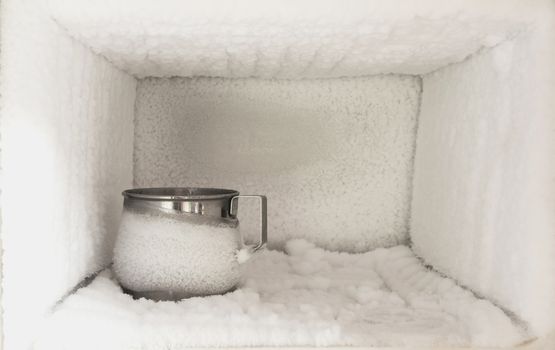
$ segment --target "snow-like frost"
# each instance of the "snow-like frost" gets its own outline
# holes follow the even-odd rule
[[[67,299],[54,313],[49,324],[37,345],[39,349],[118,349],[127,348],[156,349],[162,348],[173,349],[195,346],[335,346],[343,345],[374,346],[425,346],[444,345],[467,346],[507,346],[519,343],[526,339],[526,333],[514,324],[509,317],[488,301],[479,299],[453,282],[425,268],[408,247],[404,246],[375,250],[361,255],[326,251],[304,240],[294,240],[287,243],[286,253],[269,250],[254,255],[245,266],[244,278],[239,289],[224,295],[192,298],[177,302],[156,302],[144,299],[135,300],[122,292],[110,271],[103,272],[89,286],[78,291]]]

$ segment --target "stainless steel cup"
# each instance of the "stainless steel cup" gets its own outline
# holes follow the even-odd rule
[[[114,251],[113,267],[116,277],[122,286],[136,296],[159,300],[177,300],[188,297],[224,293],[235,288],[240,281],[241,273],[239,266],[244,258],[264,247],[267,241],[267,200],[265,196],[257,195],[241,195],[234,190],[211,188],[150,188],[132,189],[124,191],[124,209]],[[260,220],[261,224],[260,239],[257,244],[248,246],[244,244],[238,228],[239,224],[237,217],[239,198],[257,198],[260,202]]]

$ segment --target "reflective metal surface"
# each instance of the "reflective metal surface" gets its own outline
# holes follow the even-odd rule
[[[168,213],[183,213],[222,218],[236,218],[236,213],[231,216],[230,209],[231,198],[239,195],[239,192],[234,190],[210,188],[171,187],[165,188],[144,188],[127,190],[122,193],[124,197],[124,207],[131,209],[153,210]]]
[[[132,189],[124,191],[123,195],[130,198],[149,200],[155,201],[156,200],[191,200],[202,199],[206,200],[211,199],[220,199],[229,198],[240,193],[234,190],[214,188],[181,187],[161,187],[159,188],[144,188]]]
[[[131,295],[135,299],[144,298],[157,301],[177,301],[188,298],[202,296],[208,296],[211,294],[205,294],[201,295],[193,294],[185,292],[177,291],[143,291],[139,292],[130,290],[126,288],[122,288],[124,292]],[[234,287],[229,290],[222,294],[225,294],[233,291],[237,288]]]
[[[236,217],[238,209],[238,198],[258,198],[260,201],[260,217],[261,233],[259,243],[251,247],[254,252],[266,246],[267,240],[267,197],[262,195],[236,195],[231,199],[230,210],[230,214],[232,217]]]

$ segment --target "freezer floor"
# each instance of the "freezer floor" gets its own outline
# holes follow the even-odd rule
[[[399,246],[358,254],[325,251],[304,240],[294,240],[287,243],[285,252],[265,251],[256,255],[244,265],[244,282],[234,291],[224,295],[187,299],[180,302],[156,302],[144,299],[134,300],[130,295],[123,293],[109,270],[102,272],[90,285],[77,291],[56,308],[37,343],[37,348],[76,349],[118,349],[129,348],[152,349],[174,349],[198,346],[337,346],[345,345],[362,346],[426,346],[443,345],[466,346],[508,346],[517,344],[527,339],[526,331],[519,327],[501,310],[488,301],[478,298],[452,281],[425,267],[407,246]]]

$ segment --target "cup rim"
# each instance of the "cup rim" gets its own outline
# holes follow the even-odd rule
[[[240,195],[238,191],[230,189],[195,187],[154,187],[150,188],[134,188],[123,191],[122,194],[125,198],[154,201],[190,201],[207,200],[230,199],[235,196]]]

